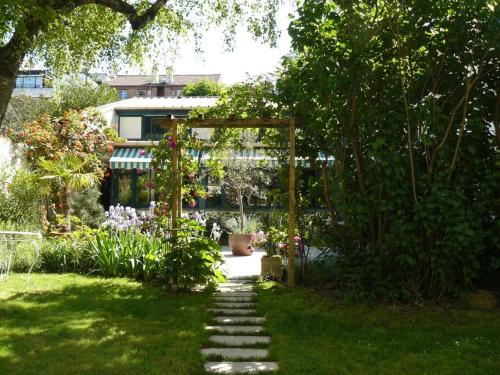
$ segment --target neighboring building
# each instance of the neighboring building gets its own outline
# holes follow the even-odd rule
[[[155,173],[150,166],[152,158],[151,153],[148,149],[170,130],[162,125],[162,120],[174,118],[184,118],[188,116],[190,110],[201,107],[209,107],[215,105],[217,97],[193,97],[171,98],[133,98],[108,104],[97,108],[102,113],[108,124],[116,128],[120,136],[128,140],[124,143],[115,144],[113,154],[109,161],[109,170],[102,186],[102,202],[105,207],[117,204],[139,208],[145,208],[149,206],[150,201],[155,200],[152,182]],[[210,134],[197,131],[199,138],[207,138]]]
[[[51,84],[51,80],[46,76],[46,71],[42,70],[21,70],[18,75],[16,79],[13,95],[22,95],[34,97],[53,97],[53,89]]]
[[[170,69],[166,75],[159,75],[155,73],[151,75],[118,75],[108,80],[107,83],[118,90],[120,99],[126,99],[136,97],[177,97],[182,96],[182,91],[187,84],[203,80],[207,80],[215,82],[220,82],[221,74],[210,74],[174,75]]]

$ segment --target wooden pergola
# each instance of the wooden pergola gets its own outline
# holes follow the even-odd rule
[[[296,147],[295,141],[296,119],[293,117],[289,119],[255,119],[241,120],[233,119],[229,120],[211,119],[195,119],[185,120],[173,118],[164,120],[162,127],[167,127],[171,129],[171,136],[175,142],[177,140],[178,126],[180,122],[191,128],[203,128],[207,129],[220,128],[288,128],[290,137],[289,150],[289,206],[288,211],[289,215],[288,236],[288,287],[295,287],[295,241],[294,241],[296,222]],[[176,148],[172,158],[172,171],[173,177],[176,182],[173,194],[172,207],[172,225],[176,229],[178,220],[182,215],[182,205],[181,182],[179,174],[179,163],[180,149]]]

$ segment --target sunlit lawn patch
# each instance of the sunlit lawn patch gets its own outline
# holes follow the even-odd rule
[[[421,308],[417,309],[387,306],[363,307],[343,306],[307,291],[273,287],[273,283],[265,283],[259,296],[259,310],[267,316],[266,329],[273,338],[269,348],[272,357],[280,360],[281,374],[335,375],[340,374],[500,374],[500,314],[496,312],[486,312],[449,309]]]
[[[0,283],[0,374],[195,374],[202,373],[202,358],[199,352],[200,344],[208,339],[203,328],[209,317],[206,308],[209,297],[203,294],[171,294],[158,287],[150,287],[125,279],[102,279],[71,274],[57,275],[32,274],[30,286],[26,288],[25,274],[13,274],[8,281]]]

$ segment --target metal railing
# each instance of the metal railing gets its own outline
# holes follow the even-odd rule
[[[17,246],[21,243],[29,243],[33,244],[35,252],[35,257],[29,269],[27,277],[27,283],[29,283],[29,276],[37,260],[40,253],[40,245],[38,241],[42,240],[42,235],[37,232],[29,232],[7,231],[0,231],[0,281],[6,279],[9,275],[11,268],[13,259]]]

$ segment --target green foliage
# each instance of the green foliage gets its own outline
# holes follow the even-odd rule
[[[207,80],[201,80],[196,82],[188,83],[182,91],[182,95],[190,97],[193,96],[220,96],[224,92],[224,88],[222,84],[213,81]]]
[[[33,226],[37,228],[41,228],[45,200],[49,194],[49,189],[33,174],[21,168],[17,170],[13,176],[6,173],[0,173],[0,221],[9,222],[23,226]]]
[[[10,99],[8,108],[7,109],[4,120],[1,125],[3,129],[12,129],[17,132],[23,130],[25,124],[34,121],[41,116],[45,114],[54,114],[57,110],[57,104],[50,98],[35,98],[28,96],[20,95],[22,96],[14,96]]]
[[[230,233],[235,234],[250,234],[255,233],[261,229],[262,225],[258,218],[254,216],[250,216],[244,215],[242,222],[241,217],[233,217],[225,221],[225,226],[229,231]]]
[[[83,224],[96,229],[105,219],[103,206],[100,204],[99,200],[101,193],[98,186],[93,187],[75,192],[71,197],[71,206],[72,214],[80,219]]]
[[[56,116],[62,116],[67,110],[82,110],[91,107],[96,107],[119,100],[118,91],[106,84],[102,84],[98,85],[94,83],[66,82],[55,88],[55,95],[52,99],[57,110],[51,113],[51,115]]]
[[[495,83],[498,79],[498,57],[497,8],[488,1],[446,1],[374,2],[357,0],[353,2],[329,1],[303,3],[289,29],[296,56],[287,59],[277,84],[282,105],[301,115],[301,127],[297,134],[298,155],[308,159],[321,180],[310,190],[318,193],[330,215],[327,244],[335,258],[336,276],[342,287],[356,295],[417,300],[423,297],[437,298],[469,289],[485,275],[491,281],[499,251],[498,202],[494,192],[500,177],[495,164],[499,129],[495,127]],[[334,158],[333,168],[316,160],[319,152]],[[338,214],[344,223],[337,226]]]
[[[31,243],[27,242],[21,242],[15,246],[15,248],[12,259],[11,268],[11,272],[22,272],[35,271],[40,271],[42,268],[42,260],[39,254],[37,254],[37,249],[35,245]]]
[[[95,232],[91,231],[76,231],[66,236],[48,238],[43,241],[40,254],[42,264],[41,268],[44,272],[53,273],[64,273],[68,272],[83,273],[91,273],[94,269],[94,261],[91,257],[91,253],[89,243]]]
[[[158,279],[162,271],[160,269],[163,258],[170,250],[168,244],[158,239],[154,238],[133,230],[115,231],[114,232],[98,231],[90,242],[92,247],[92,258],[95,260],[97,269],[104,275],[109,277],[124,276],[139,279],[147,280]]]
[[[150,13],[151,17],[141,20],[136,14],[142,14],[153,6],[150,1],[140,1],[121,6],[122,2],[94,1],[91,5],[72,0],[59,3],[34,1],[30,0],[22,3],[8,1],[3,3],[0,15],[0,42],[6,43],[13,34],[17,37],[25,39],[20,53],[25,54],[32,60],[43,61],[46,66],[57,72],[73,72],[104,63],[135,62],[143,62],[145,57],[154,58],[160,57],[160,51],[165,51],[179,35],[184,35],[189,31],[193,31],[197,39],[201,38],[200,30],[204,30],[210,25],[220,26],[224,32],[226,43],[229,47],[238,26],[245,24],[253,35],[274,45],[277,36],[275,14],[279,5],[277,1],[262,0],[251,2],[236,0],[226,0],[215,3],[205,2],[169,2]]]
[[[169,240],[171,251],[165,254],[162,265],[162,276],[173,288],[189,289],[197,285],[205,285],[209,283],[223,282],[225,278],[223,273],[220,269],[223,259],[220,245],[211,239],[203,236],[203,228],[196,221],[185,219],[181,219],[179,223],[181,228]]]

